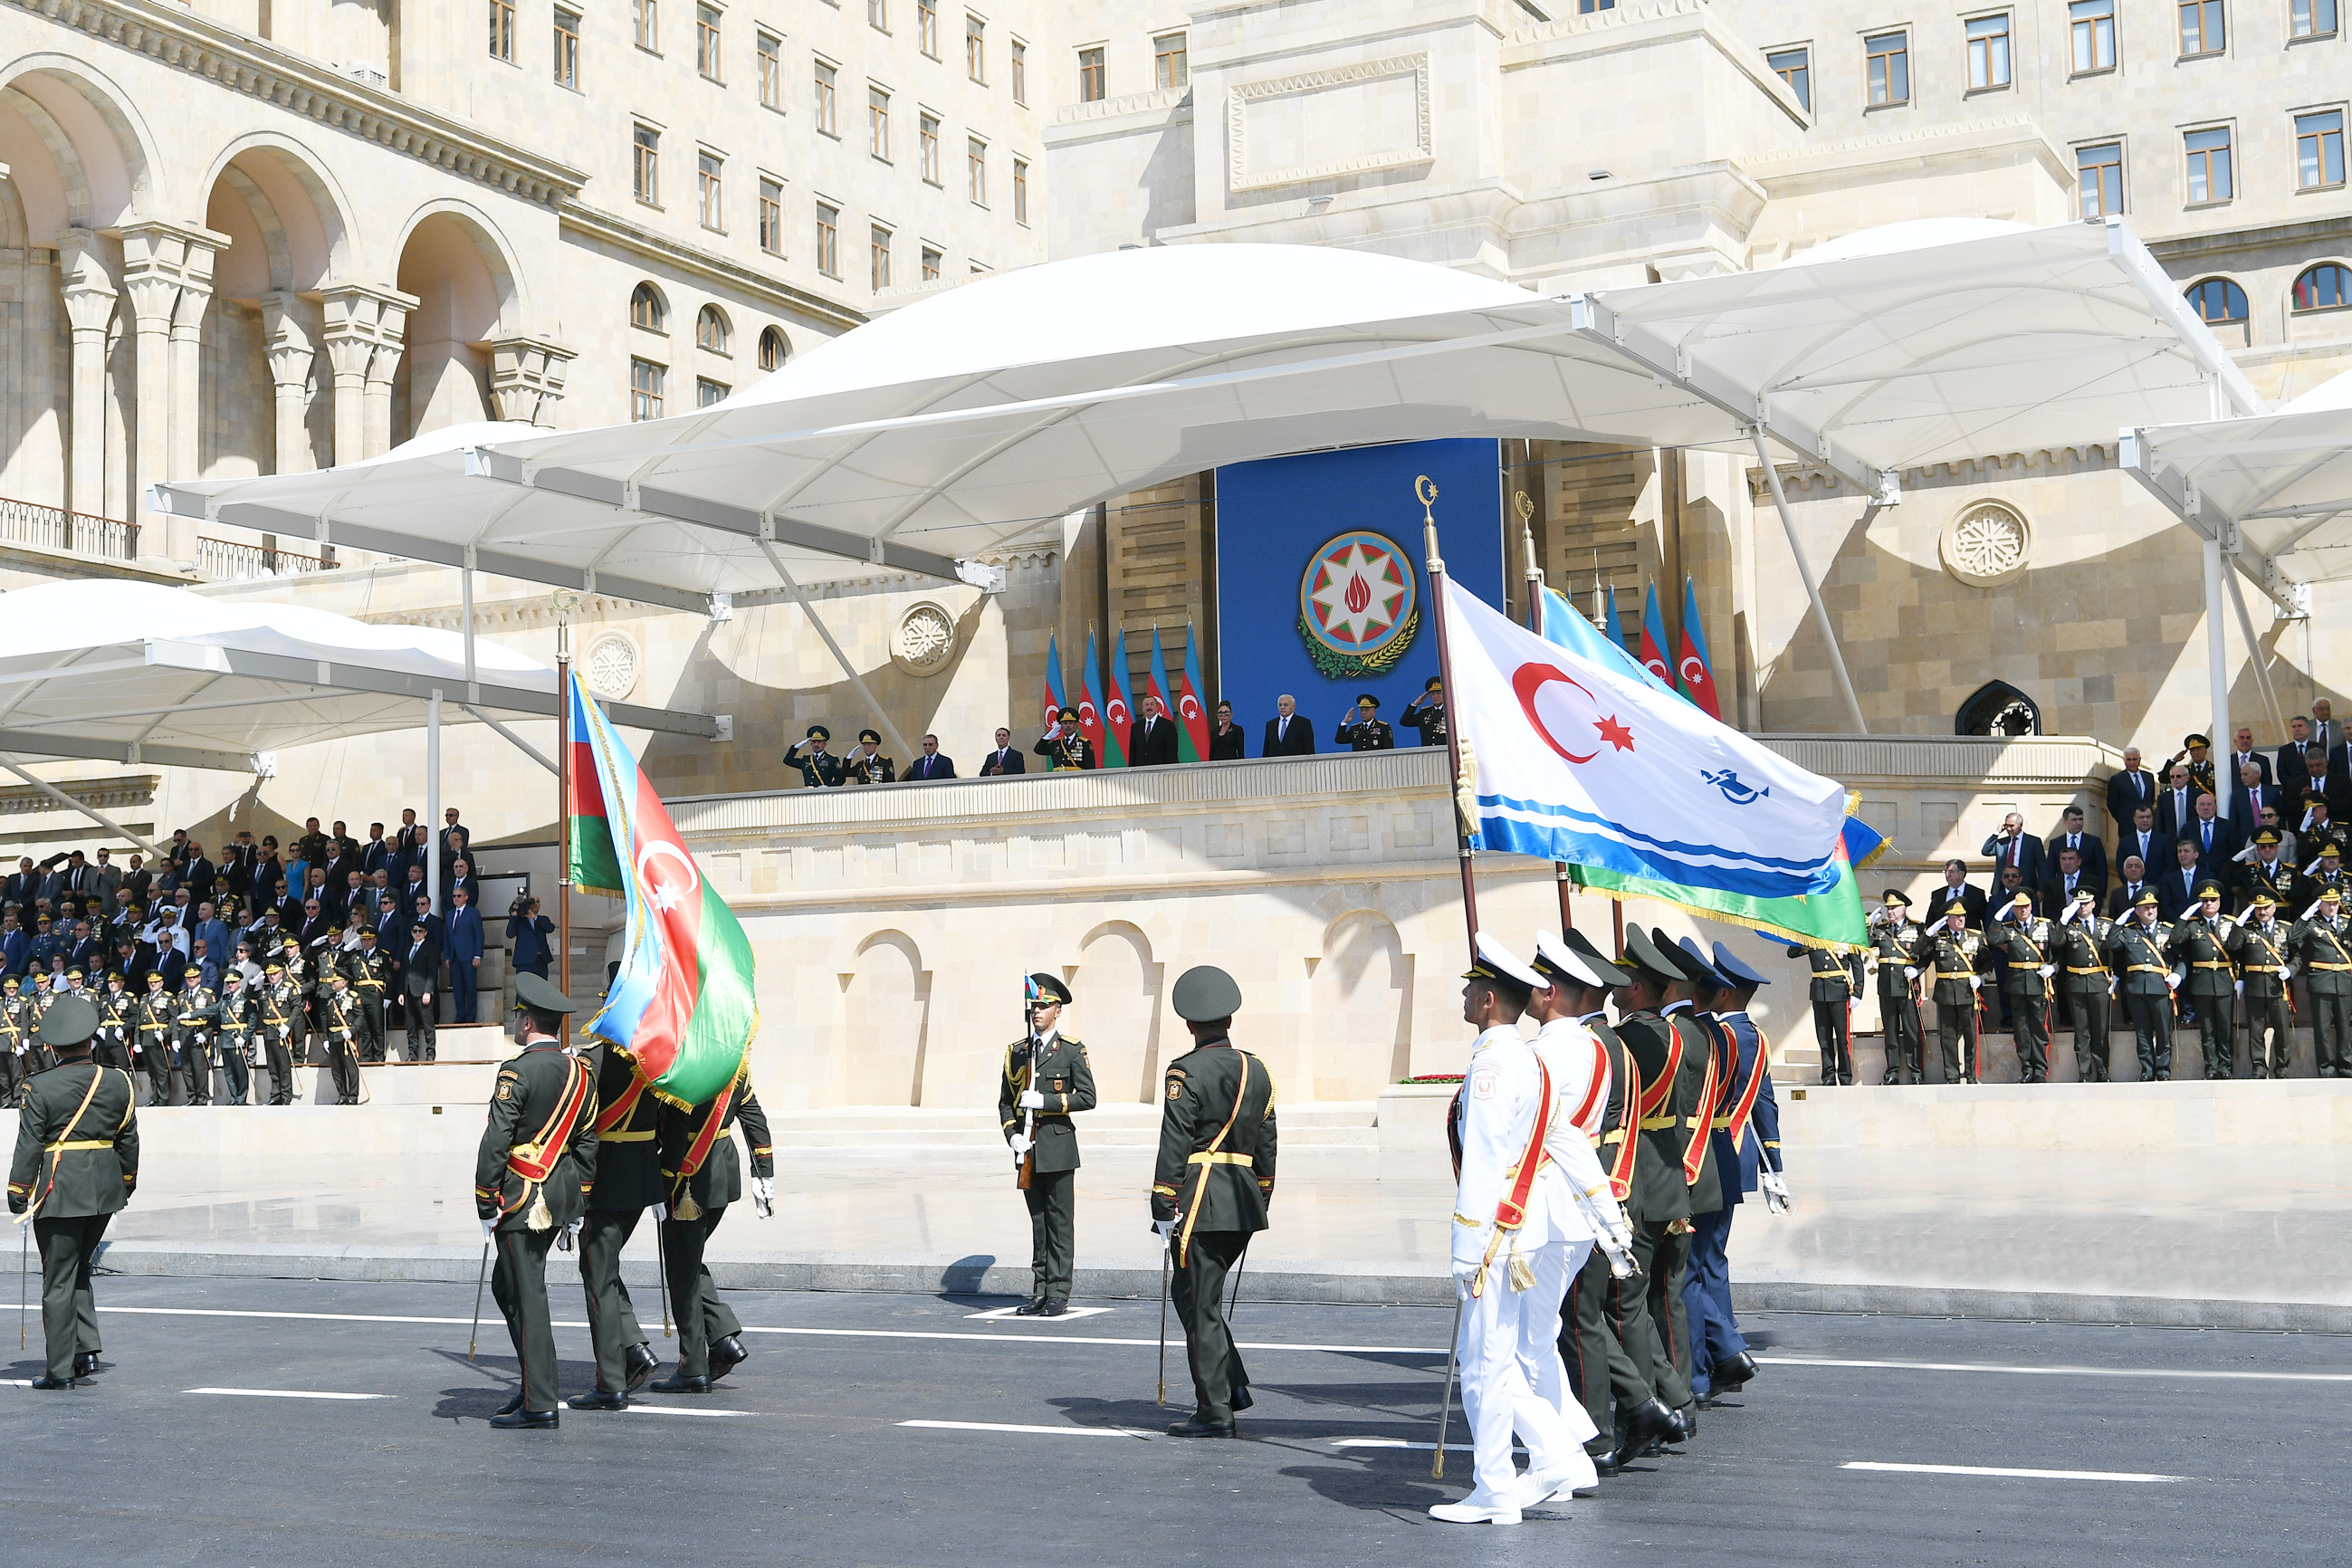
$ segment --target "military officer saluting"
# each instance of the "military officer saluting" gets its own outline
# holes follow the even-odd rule
[[[302,1049],[304,1003],[299,982],[289,977],[285,963],[273,959],[265,968],[264,985],[258,1006],[261,1049],[270,1079],[269,1105],[278,1106],[290,1104],[294,1096],[293,1063]]]
[[[1078,710],[1074,707],[1065,706],[1058,710],[1055,721],[1032,750],[1048,759],[1047,772],[1094,770],[1098,764],[1091,743],[1081,731]]]
[[[826,749],[830,739],[829,730],[822,724],[812,724],[807,729],[804,741],[789,748],[782,757],[786,764],[796,768],[802,773],[805,787],[840,787],[845,781],[840,759]]]
[[[2170,994],[2178,983],[2169,971],[2166,951],[2172,929],[2158,919],[2158,894],[2151,888],[2142,889],[2126,920],[2116,923],[2107,934],[2106,950],[2122,1000],[2134,1029],[2140,1081],[2166,1081],[2171,1077],[2173,1009]]]
[[[225,973],[217,1005],[219,1063],[225,1079],[229,1104],[243,1105],[248,1103],[249,1072],[258,1025],[257,997],[245,989],[243,973],[233,968]]]
[[[497,1255],[491,1287],[515,1349],[522,1378],[516,1395],[489,1423],[501,1428],[552,1428],[560,1426],[558,1369],[545,1285],[545,1258],[559,1231],[581,1216],[595,1177],[594,1083],[588,1065],[564,1049],[561,1038],[572,1004],[553,984],[526,971],[514,978],[522,1049],[499,1068],[478,1152],[475,1190],[478,1215]]]
[[[29,1216],[43,1264],[42,1313],[47,1346],[47,1369],[30,1384],[36,1389],[63,1388],[99,1371],[100,1342],[91,1288],[91,1267],[110,1215],[125,1207],[137,1184],[140,1152],[130,1073],[100,1066],[89,1059],[89,1042],[98,1026],[98,1010],[86,998],[71,997],[53,1006],[42,1025],[46,1043],[58,1054],[59,1065],[35,1076],[25,1088],[8,1192],[10,1212]]]
[[[1826,1086],[1851,1085],[1854,1082],[1851,1049],[1851,1018],[1853,1000],[1860,987],[1863,961],[1859,955],[1794,942],[1786,949],[1788,957],[1807,956],[1811,972],[1809,993],[1821,1062],[1821,1083]]]
[[[2242,999],[2246,1009],[2250,1078],[2285,1077],[2290,1051],[2291,997],[2288,989],[2293,973],[2290,928],[2276,919],[2276,903],[2266,891],[2256,891],[2249,912],[2231,932],[2227,945],[2243,981]]]
[[[881,737],[876,730],[869,728],[860,731],[859,742],[845,761],[844,771],[851,784],[859,785],[897,782],[894,760],[880,752]]]
[[[100,1065],[129,1072],[131,1067],[130,1043],[135,1026],[136,998],[127,990],[124,974],[118,970],[107,973],[104,990],[93,998],[99,1011],[99,1027],[93,1041],[92,1058]]]
[[[1003,1132],[1016,1157],[1020,1186],[1032,1223],[1034,1289],[1015,1315],[1057,1317],[1066,1312],[1074,1262],[1074,1175],[1081,1162],[1071,1114],[1095,1109],[1097,1093],[1084,1044],[1058,1031],[1059,1018],[1072,996],[1063,981],[1041,972],[1024,979],[1024,1009],[1029,1025],[1024,1037],[1007,1047],[1000,1083],[999,1111]]]
[[[10,975],[0,981],[0,1107],[16,1106],[21,1087],[28,1073],[26,1006],[18,977]]]
[[[202,969],[192,964],[184,971],[184,987],[174,1002],[173,1043],[180,1058],[189,1106],[209,1105],[211,1097],[212,1046],[217,1028],[217,1000],[213,992],[202,984]]]
[[[2207,1079],[2226,1079],[2231,1076],[2237,973],[2228,947],[2229,929],[2221,912],[2222,891],[2219,884],[2207,879],[2194,889],[2200,904],[2173,926],[2165,954],[2185,984],[2200,1034]]]
[[[321,999],[327,1056],[338,1105],[360,1104],[362,1083],[357,1063],[361,1022],[361,998],[350,986],[348,975],[340,968],[332,968],[327,974],[328,994]]]
[[[1923,931],[1915,951],[1915,963],[1927,979],[1937,1015],[1944,1083],[1980,1081],[1979,1015],[1978,994],[1982,985],[1981,967],[1987,956],[1982,937],[1967,928],[1966,910],[1956,900],[1948,910],[1941,928]]]
[[[2085,885],[2051,927],[2047,950],[2051,962],[2058,967],[2061,989],[2068,1004],[2080,1082],[2105,1082],[2109,1079],[2108,1055],[2112,1021],[2110,1005],[2114,982],[2106,964],[2105,949],[2113,923],[2098,915],[2096,892]]]
[[[1907,915],[1911,900],[1898,889],[1887,889],[1866,923],[1877,975],[1877,989],[1885,1048],[1885,1068],[1881,1083],[1924,1082],[1924,1038],[1919,1005],[1918,972],[1913,952],[1923,930]]]
[[[1234,1415],[1254,1404],[1245,1371],[1224,1320],[1225,1277],[1240,1263],[1251,1236],[1268,1227],[1276,1158],[1276,1086],[1262,1059],[1235,1047],[1229,1037],[1243,999],[1237,984],[1223,969],[1200,965],[1184,973],[1170,994],[1174,1009],[1186,1023],[1195,1047],[1170,1064],[1165,1076],[1160,1134],[1150,1202],[1152,1226],[1171,1251],[1173,1303],[1183,1328],[1195,1395],[1194,1414],[1169,1429],[1171,1436],[1228,1438],[1234,1435]]]
[[[2324,885],[2315,904],[2294,930],[2291,950],[2306,975],[2306,995],[2312,1006],[2316,1074],[2321,1078],[2352,1077],[2352,920],[2346,917],[2344,894],[2336,887]]]
[[[146,980],[147,991],[134,1005],[133,1053],[135,1065],[147,1078],[150,1105],[169,1104],[172,1094],[173,1057],[172,1043],[177,998],[164,989],[164,978],[160,970],[149,970]]]
[[[597,1142],[595,1179],[579,1236],[579,1261],[597,1372],[596,1389],[567,1402],[576,1410],[620,1410],[660,1365],[640,1326],[620,1269],[620,1256],[645,1211],[664,1202],[657,1139],[661,1103],[638,1071],[633,1054],[598,1038],[583,1050],[596,1079],[597,1102],[593,1123]]]
[[[2019,1060],[2021,1081],[2032,1085],[2048,1081],[2051,1005],[2056,967],[2048,952],[2050,922],[2034,915],[2032,896],[2021,891],[1993,921],[1987,941],[2008,961],[2002,984],[2009,994],[2013,1023],[2012,1040]]]
[[[1352,721],[1344,716],[1335,731],[1335,739],[1357,752],[1393,749],[1395,742],[1391,727],[1378,717],[1379,699],[1367,691],[1360,695],[1355,705]]]

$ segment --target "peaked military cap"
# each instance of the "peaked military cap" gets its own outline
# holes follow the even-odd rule
[[[2134,901],[2134,908],[2146,907],[2157,907],[2159,901],[2153,889],[2145,889]]]
[[[2332,842],[2324,845],[2318,852],[2319,859],[2341,858],[2341,852],[2338,847]]]
[[[1057,721],[1077,721],[1080,717],[1077,710],[1074,707],[1065,706],[1058,710],[1055,716]]]
[[[1612,984],[1589,966],[1571,950],[1545,932],[1538,932],[1536,939],[1536,955],[1529,967],[1550,985],[1567,984],[1580,988],[1606,986]]]
[[[830,741],[830,730],[822,724],[810,724],[805,732],[805,738]]]
[[[2021,910],[2031,912],[2033,901],[2031,892],[2021,890],[2002,908],[2003,918],[2013,915]]]
[[[93,1003],[80,996],[65,996],[54,1003],[42,1019],[39,1031],[42,1043],[52,1047],[67,1047],[85,1043],[94,1035],[99,1026],[97,1008]]]
[[[1607,987],[1622,986],[1633,978],[1632,972],[1605,955],[1580,931],[1571,928],[1563,932],[1563,944],[1597,978],[1596,983]]]
[[[2322,889],[2318,900],[2324,903],[2331,903],[2339,902],[2341,899],[2341,890],[2333,885]]]
[[[1240,1010],[1244,999],[1237,984],[1226,971],[1214,966],[1197,966],[1186,971],[1179,979],[1171,994],[1171,1004],[1180,1016],[1189,1022],[1210,1023],[1231,1017]]]
[[[515,997],[518,1004],[535,1012],[569,1015],[573,1009],[570,997],[550,981],[526,971],[517,973],[514,980]]]
[[[1743,961],[1721,940],[1713,942],[1714,968],[1729,982],[1731,989],[1745,991],[1769,984],[1769,979]]]
[[[1907,909],[1911,906],[1912,900],[1899,889],[1890,888],[1885,889],[1882,897],[1883,905],[1886,907],[1897,907]]]
[[[1062,980],[1045,972],[1037,972],[1027,976],[1029,986],[1034,994],[1033,999],[1039,1002],[1049,1001],[1067,1005],[1073,999],[1072,994]]]
[[[2257,892],[2251,902],[2253,909],[2273,909],[2277,907],[2277,900],[2269,892]]]
[[[861,731],[859,736],[860,743],[880,744],[881,737],[876,730],[868,728]]]
[[[281,974],[286,972],[283,963],[273,961],[265,966],[265,973],[271,974]]]
[[[2095,905],[2097,901],[2097,893],[2088,887],[2079,888],[2074,896],[2074,902],[2078,904],[2090,904]]]
[[[1357,706],[1369,706],[1375,709],[1379,708],[1380,702],[1376,695],[1368,692],[1360,694],[1357,700]]]
[[[1624,962],[1641,975],[1668,984],[1680,983],[1685,978],[1681,964],[1662,954],[1647,934],[1637,925],[1629,924],[1625,931]]]
[[[2254,836],[2252,842],[2258,847],[2265,845],[2276,846],[2281,843],[2280,836],[2273,830],[2264,827]]]
[[[1480,931],[1475,938],[1472,965],[1464,972],[1464,978],[1488,982],[1523,997],[1533,990],[1546,987],[1547,983],[1487,932]]]
[[[2200,733],[2191,733],[2184,738],[2184,747],[2190,749],[2210,749],[2210,743],[2209,738]]]
[[[184,969],[184,978],[199,978],[203,972],[200,966],[190,965]]]
[[[1711,956],[1691,938],[1686,936],[1678,940],[1676,945],[1685,968],[1694,981],[1711,989],[1728,988],[1728,983],[1714,964]]]
[[[2222,890],[2217,883],[2208,880],[2198,885],[2195,890],[2195,896],[2199,900],[2220,900],[2222,896]]]

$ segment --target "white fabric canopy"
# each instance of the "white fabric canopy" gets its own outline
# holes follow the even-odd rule
[[[215,600],[191,591],[140,583],[79,581],[44,584],[0,595],[0,621],[9,631],[0,659],[0,752],[21,757],[83,758],[246,771],[259,752],[355,735],[416,728],[432,692],[487,713],[551,718],[557,711],[554,669],[501,645],[476,641],[475,680],[468,689],[463,638],[456,633],[417,626],[372,625],[327,612],[282,604]],[[717,726],[706,718],[616,704],[611,710],[617,723],[709,736]]]
[[[906,308],[833,341],[731,399],[673,419],[567,434],[443,431],[368,465],[251,479],[175,482],[154,489],[159,509],[279,533],[701,610],[718,595],[900,570],[992,584],[975,558],[1052,534],[1074,509],[1222,464],[1324,448],[1447,437],[1529,437],[1732,448],[1751,426],[1888,500],[1901,468],[2013,449],[2109,441],[2119,425],[2207,414],[2217,382],[2235,406],[2259,404],[2142,247],[2118,225],[2008,232],[1887,231],[1801,267],[1551,298],[1447,268],[1343,249],[1210,244],[1110,252],[1003,274]]]

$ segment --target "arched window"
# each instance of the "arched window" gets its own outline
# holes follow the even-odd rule
[[[1960,736],[1999,737],[2041,734],[2039,706],[2022,691],[2003,681],[1994,680],[1984,685],[1963,703],[1956,715],[1955,732]]]
[[[2250,314],[2248,297],[2237,283],[2223,278],[2212,278],[2197,282],[2184,295],[2204,322],[2210,326],[2246,322]]]
[[[763,372],[771,372],[782,368],[790,354],[786,338],[780,329],[771,326],[762,331],[759,340],[758,359],[759,368]]]
[[[634,289],[630,298],[630,321],[633,327],[655,332],[666,332],[667,307],[660,294],[650,282],[642,282]]]
[[[697,314],[696,339],[698,349],[723,354],[728,353],[731,335],[728,319],[717,305],[705,304]]]
[[[2324,263],[2306,268],[2294,281],[2292,293],[2293,307],[2297,312],[2339,309],[2352,304],[2352,269],[2337,263]]]

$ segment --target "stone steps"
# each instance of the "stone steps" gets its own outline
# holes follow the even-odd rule
[[[1777,1085],[1802,1087],[1819,1082],[1821,1054],[1809,1027],[1786,1038],[1773,1054]],[[1985,1083],[2012,1083],[2020,1080],[2019,1060],[2011,1034],[1987,1029],[1980,1037]],[[1856,1032],[1851,1037],[1856,1084],[1877,1084],[1885,1068],[1885,1042],[1883,1034]],[[2078,1082],[2073,1032],[2053,1020],[2049,1048],[2051,1082]],[[2176,1024],[2173,1033],[2173,1069],[2176,1076],[2202,1076],[2202,1050],[2197,1027]],[[2305,1027],[2290,1030],[2288,1078],[2312,1079],[2316,1076],[2313,1031]],[[2112,1030],[2106,1056],[2112,1077],[2137,1078],[2136,1042],[2131,1030]],[[1925,1031],[1925,1053],[1931,1079],[1938,1070],[1939,1047],[1932,1020]],[[2243,1078],[2248,1060],[2243,1017],[2238,1019],[2233,1071]]]

